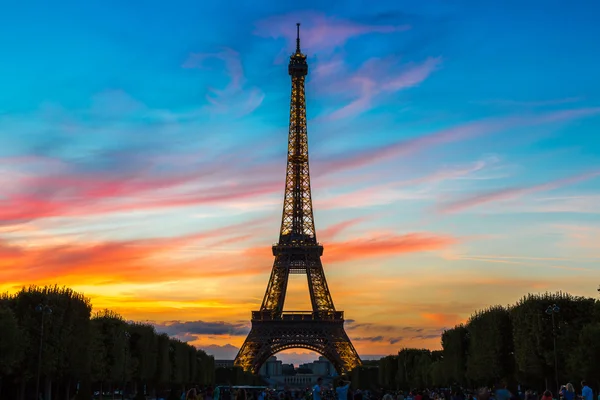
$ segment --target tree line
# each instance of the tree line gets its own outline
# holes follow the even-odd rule
[[[495,385],[505,380],[514,391],[518,386],[539,390],[548,389],[556,393],[557,383],[561,385],[570,382],[577,386],[581,379],[600,389],[600,301],[591,298],[577,297],[564,293],[536,295],[530,294],[508,307],[496,306],[474,313],[466,323],[444,331],[441,337],[442,351],[432,351],[421,349],[403,349],[396,355],[383,358],[379,363],[379,382],[383,387],[397,389],[460,386],[470,388]]]
[[[214,383],[214,359],[203,351],[165,334],[158,334],[152,325],[125,321],[120,315],[107,309],[93,313],[90,299],[67,288],[31,286],[12,295],[4,294],[0,297],[0,398],[24,399],[35,398],[35,387],[44,392],[45,399],[71,399],[76,392],[79,398],[89,400],[94,391],[113,393],[117,389],[132,393],[153,393],[192,384],[205,385]]]

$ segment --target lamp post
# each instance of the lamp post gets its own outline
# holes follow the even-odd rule
[[[558,366],[556,346],[556,333],[555,318],[555,314],[560,313],[560,307],[555,304],[547,307],[546,314],[551,315],[552,321],[553,342],[554,358],[555,380],[556,385],[557,389],[557,395],[559,395],[560,388],[558,376]]]
[[[125,339],[124,351],[123,382],[123,386],[121,390],[121,396],[122,400],[124,399],[126,383],[127,369],[127,352],[129,344],[129,340],[131,336],[129,332],[128,331],[124,331],[124,341]]]
[[[44,330],[45,315],[50,315],[52,312],[52,308],[47,305],[39,304],[35,309],[36,312],[41,313],[41,320],[40,339],[38,357],[38,366],[36,382],[36,390],[35,392],[36,400],[39,398],[39,388],[41,371],[43,346]]]

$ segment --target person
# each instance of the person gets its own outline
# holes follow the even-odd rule
[[[593,392],[591,388],[587,385],[586,381],[582,381],[581,383],[582,389],[582,396],[583,400],[593,400]]]
[[[348,398],[348,393],[351,382],[352,381],[346,380],[340,380],[337,387],[336,388],[336,394],[337,400],[347,400]]]
[[[495,400],[510,400],[512,397],[512,393],[507,389],[507,385],[506,381],[502,381],[498,386],[498,388],[496,391],[495,396]]]
[[[543,394],[541,400],[553,400],[552,392],[548,390],[546,390]]]
[[[235,399],[236,400],[246,400],[247,398],[245,389],[239,389],[236,394]]]
[[[562,392],[564,400],[574,400],[575,398],[575,390],[572,384],[571,383],[567,383],[567,384],[563,393]]]
[[[313,400],[321,400],[322,387],[322,383],[323,381],[322,377],[319,377],[317,380],[317,384],[314,386],[312,391],[313,393]]]
[[[489,400],[490,396],[488,389],[486,387],[482,387],[477,391],[477,395],[476,396],[477,400]]]

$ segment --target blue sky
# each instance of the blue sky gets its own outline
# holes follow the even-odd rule
[[[5,53],[0,68],[0,149],[0,244],[2,289],[12,291],[29,282],[67,284],[87,293],[99,307],[111,307],[129,317],[189,329],[185,322],[236,324],[247,320],[262,298],[272,263],[269,246],[277,237],[282,200],[290,88],[286,62],[294,48],[295,22],[302,22],[302,47],[308,58],[307,95],[313,195],[318,235],[325,247],[324,264],[336,304],[352,319],[365,322],[379,334],[367,336],[360,326],[350,330],[360,354],[385,354],[410,345],[438,347],[440,330],[466,319],[477,308],[513,302],[529,291],[564,290],[593,297],[597,285],[600,184],[600,99],[598,2],[525,1],[323,2],[85,2],[54,2],[5,5],[0,16],[0,47]],[[203,347],[236,349],[244,334],[205,335],[202,329],[181,333]],[[300,281],[292,289],[292,305],[300,306],[306,293]],[[413,328],[392,337],[385,332]],[[234,285],[235,294],[218,289]]]

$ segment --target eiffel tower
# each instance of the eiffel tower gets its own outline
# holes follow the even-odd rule
[[[272,248],[275,259],[270,278],[260,310],[252,312],[252,327],[235,360],[235,364],[250,372],[257,373],[262,365],[272,355],[286,349],[301,348],[312,350],[326,357],[334,366],[338,373],[345,373],[360,365],[361,361],[344,329],[344,312],[336,310],[328,287],[320,257],[323,253],[323,246],[317,242],[313,214],[310,184],[306,115],[305,94],[305,77],[308,73],[307,56],[302,53],[300,47],[299,24],[297,24],[296,52],[291,56],[288,71],[292,81],[286,179],[283,212],[279,241]],[[313,311],[283,311],[289,274],[306,274]]]

